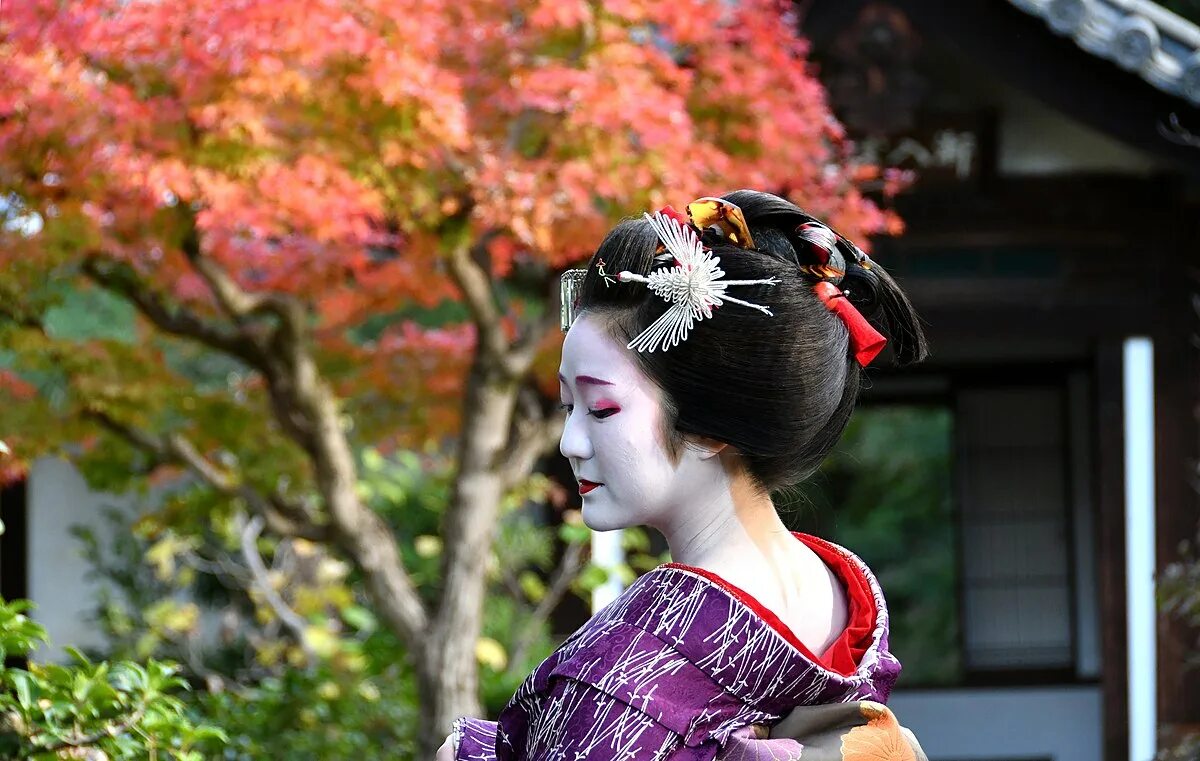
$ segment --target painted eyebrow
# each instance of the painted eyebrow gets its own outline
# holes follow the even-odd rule
[[[610,386],[615,384],[601,379],[586,375],[576,376],[576,383],[581,384],[603,386]],[[557,376],[561,382],[566,383],[566,379],[561,373]]]

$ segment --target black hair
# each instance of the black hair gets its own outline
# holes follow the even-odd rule
[[[722,441],[735,448],[757,487],[771,492],[798,484],[814,472],[840,438],[848,422],[859,391],[862,372],[850,348],[848,328],[825,305],[813,288],[818,279],[800,268],[813,263],[811,246],[796,234],[797,225],[820,222],[787,200],[765,192],[739,190],[721,197],[742,209],[756,247],[739,249],[709,229],[701,239],[719,260],[727,280],[779,279],[776,285],[731,286],[729,295],[771,308],[773,316],[730,302],[719,307],[716,314],[695,324],[687,339],[667,351],[633,352],[642,371],[663,391],[667,450],[676,458],[688,435]],[[577,313],[589,312],[603,318],[612,337],[625,345],[665,312],[669,304],[641,283],[611,281],[622,270],[644,275],[671,262],[654,261],[659,240],[646,219],[629,219],[612,228],[591,259],[579,291]],[[893,279],[876,263],[867,259],[853,244],[838,236],[837,246],[845,261],[845,274],[838,286],[871,324],[887,338],[896,365],[922,361],[928,351],[916,312]],[[602,259],[607,281],[597,269]]]

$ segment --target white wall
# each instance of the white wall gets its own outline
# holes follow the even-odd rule
[[[1102,694],[1099,685],[1082,686],[928,690],[912,691],[898,690],[892,694],[888,704],[902,724],[913,731],[931,761],[953,760],[1050,758],[1054,761],[1096,761],[1102,758]]]
[[[104,641],[88,618],[95,605],[96,586],[87,579],[90,568],[82,556],[80,542],[69,532],[72,525],[89,525],[101,538],[106,535],[101,509],[108,504],[127,510],[133,503],[131,498],[91,492],[82,476],[69,462],[44,456],[33,463],[27,480],[28,550],[28,595],[37,605],[31,616],[46,628],[52,644],[52,650],[39,652],[39,658],[59,658],[65,645],[80,647],[100,646]]]

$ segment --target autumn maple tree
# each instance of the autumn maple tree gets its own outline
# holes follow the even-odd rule
[[[557,275],[585,259],[608,227],[623,216],[745,186],[784,193],[855,240],[897,229],[898,221],[864,195],[883,182],[878,168],[854,164],[809,63],[789,5],[768,0],[479,1],[275,0],[269,4],[206,0],[8,0],[0,11],[0,321],[0,433],[12,453],[0,460],[11,477],[40,453],[69,455],[88,473],[123,471],[129,482],[96,484],[107,489],[186,473],[214,494],[211,510],[243,511],[241,527],[326,548],[356,570],[378,620],[407,644],[425,715],[424,748],[434,748],[455,716],[480,712],[476,655],[487,556],[503,498],[528,482],[538,458],[553,452],[561,425],[553,400],[558,347]],[[441,526],[439,592],[423,598],[390,527],[361,496],[362,451],[437,450],[453,458],[453,479]],[[102,315],[88,331],[58,331],[54,316],[92,293],[124,305],[137,317],[135,341],[105,334]],[[196,380],[199,365],[219,368],[218,382]]]

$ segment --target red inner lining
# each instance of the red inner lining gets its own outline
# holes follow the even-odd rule
[[[770,626],[807,657],[831,671],[848,677],[856,671],[862,656],[870,646],[877,615],[875,602],[865,575],[834,545],[818,537],[798,532],[791,533],[817,554],[841,581],[848,600],[848,624],[838,638],[819,657],[812,653],[778,617],[750,594],[713,573],[700,568],[670,562],[667,567],[684,569],[702,576],[723,588],[753,610]]]

